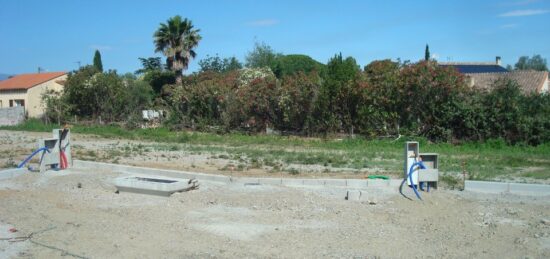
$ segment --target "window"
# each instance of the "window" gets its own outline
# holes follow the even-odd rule
[[[21,106],[24,107],[25,105],[25,100],[21,99],[18,99],[14,100],[9,100],[9,103],[10,107],[17,107]]]

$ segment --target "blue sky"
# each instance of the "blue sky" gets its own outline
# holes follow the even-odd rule
[[[207,55],[235,56],[241,60],[252,48],[255,41],[265,42],[276,50],[285,54],[306,54],[324,63],[336,53],[341,52],[345,56],[353,56],[362,66],[374,60],[389,58],[415,61],[423,58],[425,44],[429,43],[432,55],[440,61],[494,61],[496,55],[501,55],[505,64],[514,64],[521,55],[541,54],[545,58],[550,59],[550,0],[427,1],[357,0],[340,1],[306,0],[302,1],[294,0],[255,1],[249,0],[189,1],[161,0],[155,1],[125,0],[63,0],[55,1],[33,0],[0,0],[0,73],[16,74],[36,71],[38,66],[50,71],[68,71],[77,68],[77,60],[86,65],[92,63],[94,49],[101,50],[104,67],[122,72],[132,72],[140,67],[138,57],[160,56],[154,52],[152,35],[160,23],[177,14],[191,19],[204,37],[197,50],[198,58],[190,64],[190,71],[197,71],[197,61]]]

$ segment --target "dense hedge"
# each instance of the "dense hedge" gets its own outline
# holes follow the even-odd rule
[[[311,135],[324,135],[333,133],[358,134],[371,137],[382,136],[396,136],[400,134],[422,136],[434,141],[483,140],[501,138],[510,143],[524,143],[534,145],[550,141],[550,97],[546,95],[523,95],[516,82],[503,80],[496,82],[491,93],[469,88],[465,83],[463,76],[453,69],[440,67],[434,62],[421,62],[414,64],[401,64],[386,60],[372,62],[361,71],[353,59],[336,55],[327,65],[321,76],[318,71],[290,73],[279,78],[265,69],[216,73],[211,72],[194,74],[185,78],[183,85],[173,85],[165,87],[165,95],[171,109],[170,124],[182,128],[193,128],[201,130],[264,132],[267,128],[294,134]]]
[[[47,116],[52,121],[72,120],[75,115],[82,119],[101,117],[103,122],[124,122],[131,127],[140,126],[142,109],[159,108],[169,112],[169,118],[164,122],[174,129],[188,128],[220,132],[238,131],[255,133],[274,130],[290,134],[317,136],[332,134],[357,134],[368,137],[395,136],[404,135],[425,137],[433,141],[454,142],[468,140],[502,139],[511,144],[523,143],[533,145],[550,142],[550,95],[523,95],[515,81],[497,80],[489,93],[466,86],[463,76],[453,69],[441,67],[431,61],[412,64],[402,64],[388,60],[374,61],[361,70],[353,58],[337,55],[318,71],[313,65],[309,72],[293,70],[277,75],[269,68],[249,68],[221,72],[209,71],[193,74],[184,78],[181,85],[166,85],[154,93],[148,78],[139,79],[129,75],[119,76],[114,71],[100,72],[87,66],[69,75],[63,95],[53,93],[43,96],[48,109]]]

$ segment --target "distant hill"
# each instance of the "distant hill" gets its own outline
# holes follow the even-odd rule
[[[10,76],[12,75],[0,73],[0,80],[5,80],[6,79]]]

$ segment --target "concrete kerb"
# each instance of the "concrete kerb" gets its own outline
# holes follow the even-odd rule
[[[314,186],[337,187],[346,187],[354,189],[362,189],[370,187],[394,187],[394,183],[400,182],[401,180],[343,179],[317,179],[279,178],[245,177],[233,177],[217,175],[191,172],[140,167],[99,162],[92,161],[74,160],[74,166],[89,169],[112,170],[127,173],[151,175],[157,175],[178,178],[194,178],[200,180],[218,182],[229,184],[232,183],[244,184],[248,183],[253,184],[279,185],[288,186]]]
[[[8,179],[17,177],[29,172],[27,168],[14,168],[12,169],[0,170],[0,180]]]
[[[534,184],[512,183],[495,182],[481,181],[474,181],[466,180],[465,183],[465,190],[474,192],[498,194],[503,193],[508,193],[520,195],[541,196],[546,196],[550,195],[550,185],[540,184]]]

